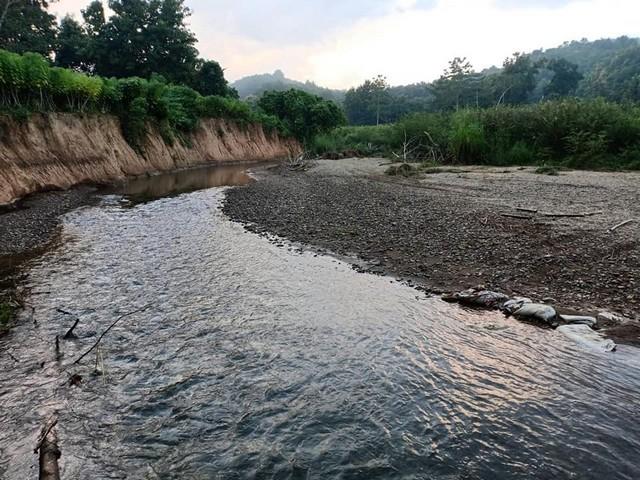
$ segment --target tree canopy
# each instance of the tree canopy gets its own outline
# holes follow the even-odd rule
[[[55,43],[57,26],[55,16],[47,12],[48,4],[47,0],[0,0],[0,48],[19,53],[32,52],[47,55],[51,52]]]

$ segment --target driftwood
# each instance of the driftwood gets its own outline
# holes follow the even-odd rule
[[[77,337],[73,332],[78,325],[81,319],[77,318],[76,319],[74,325],[70,328],[64,336],[63,339],[65,340],[76,339]]]
[[[125,314],[117,318],[100,336],[93,346],[74,362],[74,364],[78,364],[96,348],[107,333],[119,323],[123,319],[145,310],[150,307],[147,306]]]
[[[57,436],[54,429],[58,422],[58,418],[53,418],[43,427],[37,444],[34,450],[35,455],[39,453],[39,480],[60,480],[58,461],[61,455],[58,445]]]
[[[630,220],[625,221],[618,224],[609,229],[609,233],[611,233],[617,230],[618,229],[630,224],[634,222],[635,221],[634,219],[630,219]]]
[[[523,215],[506,213],[502,213],[501,216],[510,218],[523,219],[533,219],[533,216],[527,215]]]

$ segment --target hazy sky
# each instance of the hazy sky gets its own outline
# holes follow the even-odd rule
[[[353,86],[379,73],[386,75],[392,84],[403,84],[436,79],[453,56],[467,56],[478,70],[501,62],[505,57],[515,52],[556,46],[566,40],[640,35],[640,0],[186,0],[193,13],[189,21],[199,40],[198,48],[204,57],[218,60],[226,70],[227,78],[233,80],[249,74],[271,72],[279,68],[289,77],[301,80],[311,79],[324,86],[339,88]],[[61,0],[51,7],[57,14],[75,13],[76,17],[89,0]]]

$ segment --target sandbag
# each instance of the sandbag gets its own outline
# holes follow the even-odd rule
[[[617,346],[612,340],[604,338],[601,334],[593,330],[587,325],[564,325],[557,328],[557,330],[582,346],[592,350],[603,352],[612,352],[616,350]]]
[[[516,319],[524,321],[535,321],[545,323],[553,327],[558,326],[557,317],[557,313],[555,309],[549,305],[543,304],[530,303],[524,305],[516,311],[515,311],[513,315]]]

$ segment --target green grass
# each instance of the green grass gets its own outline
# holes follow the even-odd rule
[[[0,333],[3,333],[9,330],[13,322],[15,314],[15,308],[7,303],[0,303]]]
[[[364,156],[404,157],[404,152],[408,151],[407,160],[411,162],[432,161],[438,164],[513,166],[556,165],[573,169],[618,170],[640,169],[640,106],[616,104],[602,100],[564,99],[523,106],[504,106],[497,108],[460,110],[456,112],[415,114],[402,119],[396,123],[382,126],[343,127],[316,138],[312,148],[317,155],[355,151]]]

